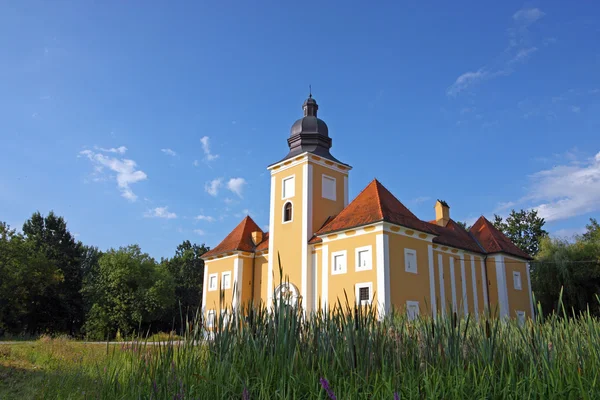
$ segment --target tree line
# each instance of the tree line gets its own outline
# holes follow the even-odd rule
[[[46,217],[36,212],[24,223],[21,234],[0,221],[0,336],[7,334],[13,335],[60,334],[102,340],[115,337],[117,333],[128,335],[134,332],[179,331],[183,322],[193,318],[201,305],[204,263],[199,257],[210,249],[204,245],[193,244],[187,240],[178,245],[173,257],[157,261],[135,245],[102,251],[96,247],[85,245],[70,234],[65,219],[51,212]]]
[[[96,247],[82,244],[70,233],[64,219],[51,212],[46,216],[36,212],[24,223],[21,234],[0,221],[0,334],[67,334],[71,336],[103,340],[119,334],[126,336],[136,332],[179,331],[186,320],[194,318],[201,305],[204,263],[200,258],[209,248],[203,244],[193,244],[187,240],[178,245],[173,257],[157,261],[135,245],[102,251]],[[545,221],[533,210],[514,211],[505,219],[495,215],[494,225],[503,232],[519,247],[536,258],[531,264],[532,289],[545,314],[556,311],[560,295],[567,310],[584,311],[589,307],[591,312],[600,317],[600,224],[591,218],[584,234],[568,238],[551,238],[544,229]]]

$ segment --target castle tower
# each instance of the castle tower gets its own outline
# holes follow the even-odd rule
[[[332,140],[329,136],[328,128],[325,122],[317,117],[318,105],[311,94],[302,106],[304,116],[296,121],[292,126],[288,140],[289,152],[283,159],[268,167],[271,174],[268,281],[268,304],[272,304],[274,290],[279,290],[280,282],[290,281],[284,289],[298,295],[304,310],[311,311],[315,309],[317,302],[317,279],[312,255],[308,243],[318,229],[331,217],[339,213],[348,203],[348,174],[351,167],[341,162],[331,155]],[[283,270],[283,277],[279,272],[279,259]]]

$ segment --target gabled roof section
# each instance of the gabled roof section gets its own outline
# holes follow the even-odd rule
[[[476,240],[461,226],[451,219],[450,219],[446,226],[444,227],[437,225],[435,220],[429,222],[434,230],[436,230],[438,236],[433,238],[433,242],[436,243],[478,253],[485,253],[482,247],[480,247]]]
[[[243,251],[254,252],[255,247],[252,241],[252,237],[251,233],[257,231],[263,232],[253,220],[250,216],[246,216],[225,238],[221,243],[211,250],[205,253],[202,257],[203,258],[214,256],[225,252],[236,251]]]
[[[533,258],[518,247],[505,235],[501,232],[488,220],[485,217],[481,216],[470,229],[470,232],[484,249],[488,253],[497,253],[501,252],[521,258],[531,260]]]
[[[437,233],[428,224],[420,220],[411,212],[387,189],[375,178],[357,197],[332,220],[324,225],[315,235],[319,235],[365,225],[377,222],[383,221],[424,232],[433,234]]]
[[[257,245],[255,250],[257,251],[261,251],[268,250],[269,246],[269,234],[270,233],[266,232],[263,234],[263,238],[262,242]]]

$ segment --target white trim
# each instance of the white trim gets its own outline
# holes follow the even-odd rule
[[[480,314],[478,306],[478,297],[476,281],[476,277],[475,258],[473,255],[470,255],[471,261],[471,265],[472,285],[473,295],[474,307],[474,311],[477,322],[479,320],[479,316]]]
[[[207,320],[206,323],[206,327],[212,328],[214,326],[216,318],[216,310],[212,309],[211,309],[207,311],[207,317],[206,315]],[[212,313],[212,317],[211,319],[211,315]]]
[[[486,264],[483,257],[481,257],[481,271],[482,287],[483,295],[484,307],[483,307],[485,312],[489,311],[488,310],[488,306],[489,302],[488,297],[488,293],[489,287],[487,277]]]
[[[530,300],[531,316],[529,316],[533,319],[535,315],[535,311],[533,301],[532,291],[531,288],[530,267],[530,263],[528,261],[526,264],[527,279],[528,291],[528,295]]]
[[[269,246],[269,252],[273,254],[268,257],[268,265],[267,288],[267,308],[270,309],[272,305],[273,299],[273,293],[274,289],[273,284],[273,265],[276,252],[273,251],[274,241],[275,231],[274,233],[275,219],[275,194],[276,178],[272,174],[271,179],[270,207]]]
[[[464,254],[460,254],[461,272],[461,277],[462,293],[462,297],[464,313],[465,316],[469,313],[468,306],[467,285],[466,280],[466,274],[464,260]]]
[[[364,246],[355,248],[355,271],[361,271],[372,270],[373,264],[373,258],[372,247],[373,246],[369,245],[368,246]],[[361,267],[359,264],[359,253],[362,252],[366,252],[364,251],[368,252],[368,265],[365,267]]]
[[[349,237],[354,237],[367,234],[371,234],[377,232],[384,232],[413,238],[414,239],[425,241],[431,243],[435,235],[428,234],[417,230],[384,222],[378,222],[374,223],[347,229],[327,233],[317,236],[322,239],[324,243],[338,240],[342,240]],[[398,231],[393,231],[390,229],[393,225],[402,229]],[[354,235],[346,236],[345,234],[350,231],[355,231]],[[427,238],[420,238],[418,235],[423,233],[426,234]],[[416,232],[411,235],[406,234],[406,231],[411,231]],[[376,228],[368,231],[364,229],[373,227]],[[336,235],[336,237],[328,238],[332,235]]]
[[[295,184],[296,186],[295,178],[295,174],[292,174],[292,175],[282,178],[281,183],[282,183],[281,194],[281,199],[284,200],[289,199],[295,197]],[[285,181],[289,180],[292,179],[293,181],[293,188],[294,194],[286,196],[285,195]]]
[[[323,312],[327,312],[328,296],[328,285],[329,265],[328,261],[329,257],[328,245],[323,245],[322,248],[322,292],[321,296],[322,308]]]
[[[236,250],[237,251],[232,251],[233,254],[222,256],[223,253],[220,254],[216,256],[210,258],[204,259],[205,264],[210,262],[224,260],[230,258],[236,257],[247,258],[254,258],[254,254],[250,253],[247,255],[242,253],[244,253],[244,252]],[[227,254],[231,252],[223,252]],[[268,250],[265,250],[261,252],[264,252]]]
[[[311,254],[312,262],[312,289],[311,293],[312,299],[312,310],[315,311],[318,309],[318,255],[315,251],[315,253]]]
[[[202,302],[202,306],[201,311],[202,317],[204,317],[206,309],[206,300],[208,289],[208,268],[205,262],[204,268],[203,285]]]
[[[344,175],[344,208],[348,205],[349,201],[349,193],[348,180],[348,176],[346,175]]]
[[[223,290],[228,290],[232,288],[232,274],[231,270],[227,270],[229,271],[225,271],[221,272],[221,287],[219,287]],[[224,276],[227,276],[225,275],[229,276],[229,284],[226,288],[224,285],[225,279],[224,281]],[[235,261],[234,259],[234,267],[235,265],[236,259]]]
[[[331,255],[331,275],[336,275],[343,274],[347,273],[348,267],[347,268],[348,261],[347,252],[346,250],[342,250],[340,251],[332,252]],[[343,256],[344,263],[343,268],[343,269],[339,271],[335,271],[335,258],[338,256]]]
[[[360,283],[356,283],[355,286],[355,304],[361,303],[358,305],[370,305],[372,301],[373,297],[373,287],[372,282],[364,282]],[[359,298],[360,300],[359,292],[360,288],[365,288],[366,286],[369,290],[369,299],[365,301],[360,301]]]
[[[214,291],[218,290],[219,284],[219,274],[217,273],[213,273],[208,275],[208,291]],[[211,280],[214,276],[216,279],[216,283],[214,287],[213,288],[210,284]]]
[[[437,308],[435,292],[435,276],[434,267],[433,250],[432,245],[428,245],[428,254],[429,272],[430,294],[430,299],[432,314],[435,318],[437,312]]]
[[[414,274],[418,274],[418,269],[417,252],[415,249],[405,248],[404,249],[405,273],[406,272]],[[414,270],[408,268],[408,254],[410,254],[414,255],[415,264],[414,269]]]
[[[282,210],[282,224],[285,224],[293,222],[294,218],[294,207],[295,209],[293,202],[290,200],[286,200],[283,205]],[[285,208],[287,204],[291,204],[291,218],[289,221],[285,221]]]
[[[498,296],[500,308],[500,317],[510,317],[509,306],[507,289],[506,274],[503,256],[501,255],[495,255],[496,265],[496,272],[497,284]]]
[[[443,256],[442,254],[438,254],[438,265],[439,279],[440,291],[440,295],[441,303],[440,301],[441,313],[444,318],[446,312],[446,308],[445,287],[445,283],[443,267]]]
[[[334,177],[324,174],[322,174],[321,179],[321,197],[328,200],[335,201],[337,200],[337,179]],[[326,197],[324,191],[324,183],[326,179],[334,180],[333,181],[334,186],[333,189],[333,198],[329,197]]]
[[[304,152],[295,157],[291,160],[287,159],[277,163],[269,166],[267,169],[270,170],[272,175],[276,174],[290,168],[309,161],[309,157],[308,157],[310,153]],[[333,165],[329,165],[324,162],[324,158],[320,157],[319,156],[320,160],[316,160],[310,156],[310,162],[322,166],[343,174],[347,175],[352,168],[351,166],[333,162]],[[289,164],[283,165],[289,162]]]
[[[457,304],[456,289],[455,274],[454,261],[454,257],[450,257],[449,260],[450,265],[451,283],[452,304],[452,308],[453,312],[457,312]]]
[[[377,296],[379,308],[379,317],[381,318],[385,316],[389,310],[390,304],[390,282],[389,259],[389,237],[386,233],[381,233],[376,236],[376,249],[377,271]]]
[[[417,301],[406,301],[406,307],[407,319],[410,321],[417,319],[420,313],[419,304],[419,302]],[[409,310],[411,306],[416,306],[416,314],[413,316],[411,316],[411,314]]]
[[[308,240],[310,239],[309,234],[308,225],[310,218],[308,210],[309,206],[309,168],[312,168],[309,162],[303,165],[302,172],[302,213],[301,217],[302,221],[302,225],[301,260],[301,288],[300,290],[302,298],[302,307],[305,311],[308,306],[307,290],[308,282]]]
[[[243,286],[243,260],[239,258],[236,260],[234,260],[233,273],[233,287],[234,291],[233,292],[232,309],[236,310],[241,303]]]

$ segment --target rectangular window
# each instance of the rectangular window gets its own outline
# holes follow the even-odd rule
[[[222,273],[221,282],[221,289],[230,289],[231,287],[231,272],[224,272]]]
[[[517,317],[517,321],[519,325],[519,326],[523,326],[525,323],[525,312],[523,311],[518,310],[516,311]]]
[[[215,322],[215,311],[213,310],[209,310],[207,316],[207,327],[213,327]]]
[[[364,283],[360,283],[356,284],[355,289],[356,302],[360,305],[367,305],[371,304],[372,296],[372,282],[366,282]]]
[[[520,273],[521,272],[513,271],[513,275],[514,289],[518,290],[522,290],[521,276]]]
[[[414,320],[418,317],[419,313],[419,302],[415,301],[407,301],[406,306],[407,304],[407,316],[410,321]]]
[[[416,250],[410,249],[406,249],[406,247],[404,251],[405,261],[405,271],[408,272],[417,274],[417,255]]]
[[[211,291],[217,290],[218,276],[218,274],[216,273],[209,275],[208,290]]]
[[[366,246],[360,247],[355,249],[355,253],[356,265],[355,267],[356,271],[371,270],[372,268],[372,246]]]
[[[326,175],[322,175],[322,197],[326,199],[332,200],[336,201],[336,179],[332,177]]]
[[[346,252],[345,250],[343,251],[333,252],[332,255],[332,275],[346,273]]]
[[[295,193],[295,176],[291,176],[283,179],[282,190],[282,199],[284,199],[294,197]]]

